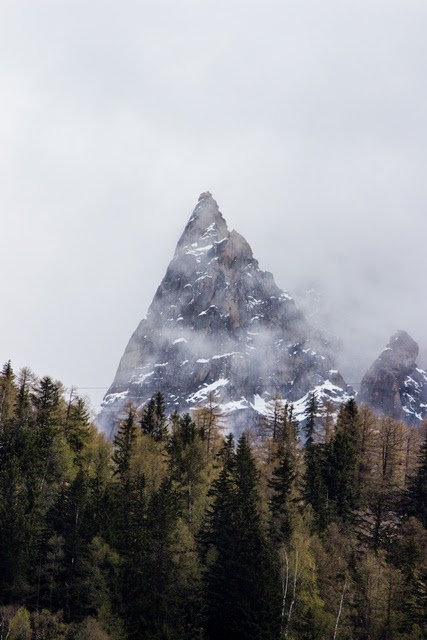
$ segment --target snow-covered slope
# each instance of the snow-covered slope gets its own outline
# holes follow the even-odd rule
[[[188,411],[205,403],[211,394],[227,416],[230,428],[249,426],[254,414],[261,411],[270,398],[279,396],[290,401],[298,401],[316,388],[320,397],[327,397],[336,402],[346,398],[346,384],[334,366],[327,341],[312,330],[290,296],[277,287],[271,274],[261,270],[246,240],[234,230],[230,232],[211,194],[207,192],[202,194],[177,246],[175,254],[150,306],[146,320],[142,320],[132,337],[121,360],[115,379],[104,399],[98,423],[106,432],[111,432],[127,401],[141,407],[157,390],[164,394],[168,410]]]

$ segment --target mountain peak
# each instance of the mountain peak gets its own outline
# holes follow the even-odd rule
[[[199,196],[197,204],[191,215],[177,246],[177,253],[180,253],[184,249],[191,247],[197,252],[197,249],[205,248],[228,237],[229,233],[227,225],[218,207],[217,203],[210,192],[206,191]]]
[[[400,330],[391,336],[391,337],[384,352],[381,354],[380,358],[399,370],[406,371],[412,370],[415,364],[419,351],[419,346],[406,331]]]
[[[218,206],[211,193],[212,192],[207,191],[205,192],[203,192],[199,195],[198,202],[204,201],[208,201],[208,200],[213,202],[218,209]]]
[[[359,399],[369,405],[375,410],[398,420],[404,420],[410,423],[416,423],[427,417],[427,373],[416,366],[416,359],[419,351],[418,344],[404,331],[400,330],[392,335],[386,347],[372,365],[362,380]]]
[[[164,394],[167,410],[187,411],[204,404],[210,396],[220,405],[229,425],[236,429],[248,427],[254,415],[265,410],[271,398],[279,396],[289,401],[299,401],[303,412],[308,392],[314,390],[335,402],[343,398],[345,383],[340,377],[330,378],[334,366],[326,347],[312,336],[310,327],[290,296],[277,287],[272,274],[261,270],[247,241],[236,231],[230,232],[215,200],[209,192],[203,192],[179,240],[175,254],[157,291],[147,315],[133,334],[122,358],[114,381],[106,395],[98,422],[108,432],[122,414],[123,408],[128,400],[141,408],[157,390]]]
[[[216,222],[218,218],[222,218],[222,214],[219,212],[219,208],[217,203],[210,192],[207,191],[200,194],[197,204],[190,219],[189,224],[198,221],[205,223]]]

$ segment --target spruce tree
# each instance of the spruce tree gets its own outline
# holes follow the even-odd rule
[[[314,393],[308,397],[305,413],[305,421],[303,429],[306,437],[304,448],[305,471],[303,482],[303,493],[305,502],[313,508],[315,528],[318,530],[323,530],[327,523],[327,489],[325,485],[325,447],[320,443],[315,442],[318,406],[317,400]]]
[[[130,467],[137,436],[136,417],[136,410],[131,404],[128,408],[126,417],[120,424],[114,439],[114,444],[113,461],[115,464],[114,474],[118,476],[122,484],[125,488],[129,488],[130,482]]]
[[[132,528],[129,543],[122,551],[123,563],[121,573],[122,611],[128,634],[130,640],[144,638],[166,638],[179,637],[177,630],[179,626],[178,614],[182,616],[182,611],[176,610],[175,605],[180,599],[180,595],[174,591],[177,581],[177,571],[173,556],[173,535],[179,514],[179,499],[172,485],[170,478],[166,478],[146,503],[142,492],[139,498],[136,493],[129,524]]]
[[[85,445],[90,440],[90,418],[86,403],[83,399],[78,396],[70,399],[67,409],[65,428],[65,435],[68,443],[75,455],[75,461],[80,463],[80,457]]]
[[[164,398],[161,392],[156,392],[152,397],[144,408],[143,411],[140,422],[142,432],[151,436],[156,441],[164,441],[167,436],[167,424]]]
[[[232,438],[228,438],[222,453],[224,464],[218,479],[214,484],[212,492],[215,499],[210,516],[208,539],[212,559],[209,563],[206,576],[207,636],[213,639],[221,638],[225,640],[273,638],[277,632],[277,618],[275,582],[272,562],[261,523],[258,487],[259,474],[246,436],[244,434],[239,440],[236,453],[232,453],[233,443]]]
[[[360,488],[358,484],[359,466],[359,448],[360,428],[357,405],[353,398],[346,403],[341,406],[338,416],[336,431],[331,441],[329,451],[329,476],[327,481],[329,498],[332,503],[336,515],[345,522],[353,521],[355,512],[359,505]]]
[[[87,600],[86,577],[86,560],[92,531],[90,524],[87,520],[87,508],[89,497],[88,477],[85,471],[80,468],[73,481],[64,486],[56,502],[48,514],[46,519],[50,526],[52,536],[50,540],[58,539],[62,541],[61,550],[61,561],[56,568],[57,576],[60,576],[60,584],[53,594],[49,594],[49,605],[56,610],[63,609],[67,621],[78,621],[93,613]]]
[[[315,434],[316,430],[316,422],[317,418],[318,406],[317,398],[315,393],[311,393],[308,398],[305,409],[304,414],[304,427],[303,427],[306,438],[306,443],[310,445],[314,443]]]
[[[188,413],[183,416],[173,420],[171,436],[170,434],[167,450],[169,455],[169,467],[172,480],[176,483],[178,490],[181,493],[185,516],[187,521],[191,521],[194,501],[200,490],[201,478],[201,474],[205,464],[206,455],[202,440],[197,430],[196,426]]]
[[[5,451],[3,447],[2,438],[0,433],[0,568],[0,602],[7,604],[19,601],[27,596],[29,588],[28,580],[30,572],[34,571],[34,566],[30,565],[28,549],[30,535],[27,511],[28,507],[22,473],[19,461],[13,450]]]
[[[276,455],[275,466],[272,472],[272,477],[268,484],[273,493],[270,499],[271,527],[271,534],[273,539],[277,542],[289,542],[293,529],[293,519],[295,511],[295,486],[297,477],[296,462],[292,450],[281,445]]]

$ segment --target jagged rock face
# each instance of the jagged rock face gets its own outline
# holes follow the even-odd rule
[[[363,378],[358,399],[369,405],[378,412],[412,424],[419,422],[427,417],[427,373],[416,366],[416,360],[419,350],[418,345],[405,331],[399,331],[392,336],[388,345]]]
[[[164,394],[168,410],[187,411],[205,402],[211,393],[229,419],[229,424],[248,422],[248,411],[261,411],[268,400],[276,395],[295,402],[314,389],[337,401],[343,398],[345,383],[333,366],[326,341],[312,331],[290,296],[279,289],[270,273],[261,271],[248,243],[235,231],[230,232],[211,193],[202,194],[177,246],[175,254],[155,295],[146,319],[142,320],[132,337],[121,360],[114,382],[105,397],[98,423],[107,432],[111,430],[124,405],[129,401],[140,407],[158,390]]]

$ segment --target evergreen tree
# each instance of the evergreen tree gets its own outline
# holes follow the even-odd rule
[[[406,501],[406,510],[407,514],[416,517],[427,529],[427,429],[426,427],[424,438],[420,448],[418,459],[418,465],[415,473],[409,484]]]
[[[2,434],[0,434],[0,568],[0,602],[9,603],[19,601],[27,596],[29,588],[28,580],[30,572],[34,570],[34,566],[30,566],[28,555],[28,547],[29,537],[26,494],[18,457],[10,449],[7,453],[3,447]]]
[[[86,403],[81,397],[74,397],[71,395],[67,410],[65,426],[65,434],[67,442],[74,453],[76,462],[80,462],[80,457],[85,445],[90,440],[90,421],[89,412],[87,408]]]
[[[290,450],[282,446],[279,450],[276,457],[276,464],[273,470],[269,485],[273,493],[270,499],[271,525],[271,533],[273,538],[278,542],[288,542],[291,536],[293,528],[293,518],[295,510],[295,484],[297,476],[295,459]]]
[[[315,442],[316,423],[318,408],[317,400],[314,393],[308,397],[305,413],[305,417],[304,430],[306,438],[304,448],[305,471],[303,482],[303,493],[305,501],[313,508],[314,516],[314,522],[316,530],[323,530],[327,524],[328,516],[328,499],[327,488],[325,483],[326,463],[326,447],[320,443]]]
[[[359,504],[359,489],[358,485],[359,465],[359,445],[360,429],[357,406],[353,398],[341,406],[338,416],[336,430],[329,449],[329,473],[327,482],[329,498],[332,503],[336,515],[345,522],[351,521]]]
[[[114,481],[108,485],[104,498],[104,507],[110,517],[105,522],[105,536],[108,543],[121,554],[127,553],[128,547],[132,546],[135,535],[136,520],[143,520],[145,516],[146,499],[145,494],[145,477],[141,474],[133,472],[132,463],[135,457],[138,433],[136,423],[136,413],[133,406],[129,404],[127,416],[121,423],[114,439],[112,459],[115,467],[113,473]]]
[[[47,376],[40,380],[33,392],[31,399],[34,410],[34,423],[27,431],[27,435],[24,464],[28,464],[31,473],[27,475],[30,506],[37,504],[43,510],[50,506],[44,499],[49,492],[51,485],[59,481],[65,465],[63,442],[61,438],[61,423],[64,407],[61,393],[62,389],[60,382],[55,382]]]
[[[0,425],[7,423],[12,417],[14,413],[14,406],[16,394],[15,376],[11,364],[10,359],[3,367],[0,376]]]
[[[15,416],[17,424],[21,426],[27,422],[31,414],[31,386],[35,381],[35,377],[29,368],[24,368],[19,372],[18,383],[18,389],[16,397],[16,407]]]
[[[288,542],[292,534],[297,505],[300,498],[300,491],[299,450],[297,423],[293,420],[289,405],[287,403],[283,410],[281,422],[278,427],[273,458],[273,468],[268,483],[271,493],[269,504],[271,517],[270,526],[270,532],[272,539],[279,543]]]
[[[67,621],[76,620],[80,621],[87,615],[93,614],[87,601],[86,574],[86,559],[91,536],[91,528],[86,518],[89,495],[88,479],[86,473],[80,469],[72,482],[64,486],[57,500],[47,517],[53,536],[47,549],[55,555],[55,547],[51,544],[60,542],[60,553],[52,576],[53,580],[60,578],[60,587],[45,594],[45,598],[49,597],[48,606],[54,610],[63,610]]]
[[[118,476],[125,489],[129,488],[131,480],[131,461],[134,451],[137,436],[136,419],[136,412],[134,407],[130,405],[127,411],[127,417],[120,424],[114,439],[114,450],[112,458],[115,465],[115,469],[114,474]]]
[[[224,640],[271,638],[277,634],[278,606],[275,610],[275,584],[271,558],[269,554],[262,528],[259,509],[258,472],[247,438],[244,434],[239,441],[236,453],[232,456],[233,440],[229,436],[222,452],[224,464],[218,479],[214,484],[212,493],[215,500],[210,516],[208,540],[213,558],[209,564],[206,576],[207,638],[224,638]]]
[[[59,431],[59,427],[61,403],[61,383],[53,381],[50,377],[46,376],[40,380],[32,398],[36,411],[36,421],[40,431],[41,441],[42,444],[50,445],[54,437]]]
[[[133,517],[129,524],[133,526],[132,535],[132,543],[122,550],[123,563],[122,570],[122,608],[129,639],[151,638],[155,639],[178,637],[176,629],[179,625],[178,612],[174,604],[179,602],[180,596],[173,591],[177,581],[177,573],[173,557],[173,534],[179,514],[179,501],[170,481],[167,477],[153,494],[145,506],[142,500],[140,504],[142,508],[139,512],[133,508]]]
[[[167,449],[169,454],[169,465],[171,477],[178,487],[178,491],[182,494],[185,517],[188,522],[192,521],[194,500],[199,497],[201,489],[201,477],[202,471],[205,465],[206,454],[202,439],[197,431],[196,425],[188,413],[181,417],[174,419],[172,426],[172,432],[170,436]]]
[[[314,444],[318,406],[317,398],[315,393],[311,393],[308,398],[305,409],[304,416],[304,431],[306,438],[306,442],[309,446]]]
[[[168,433],[164,398],[161,392],[156,392],[152,397],[144,408],[140,422],[142,431],[144,433],[152,436],[155,441],[164,441],[166,438]]]

